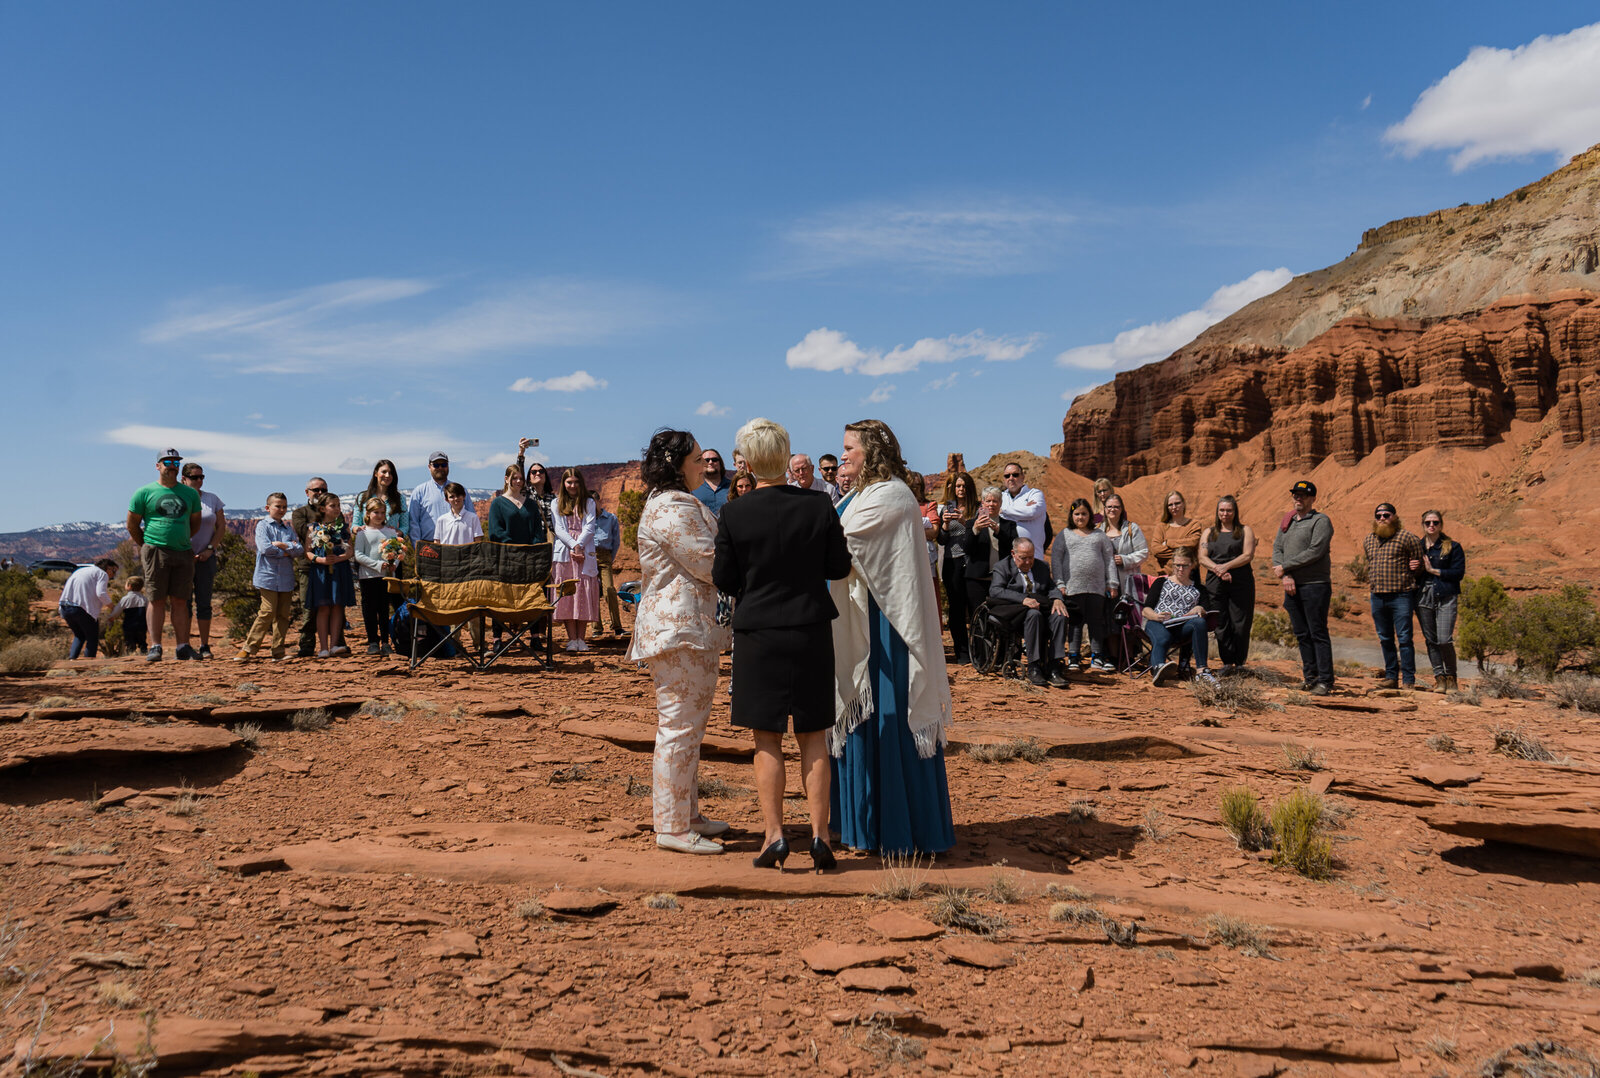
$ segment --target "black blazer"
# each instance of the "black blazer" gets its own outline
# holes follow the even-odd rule
[[[786,486],[760,488],[726,503],[720,514],[712,579],[719,590],[737,599],[731,627],[738,630],[799,626],[830,621],[838,616],[826,582],[848,576],[852,563],[839,517],[829,497],[821,492]]]
[[[971,579],[988,581],[992,572],[988,567],[988,552],[991,532],[969,529],[963,545],[966,551],[966,576]],[[998,547],[994,563],[996,567],[1010,555],[1012,545],[1017,536],[1017,524],[1013,521],[1003,519],[993,531]]]

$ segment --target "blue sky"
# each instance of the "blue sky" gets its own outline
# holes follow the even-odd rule
[[[1350,253],[1364,229],[1397,217],[1504,194],[1600,139],[1600,39],[1591,4],[1351,4],[1332,6],[971,4],[701,5],[11,3],[0,8],[0,347],[31,496],[4,504],[0,532],[77,519],[116,520],[169,441],[208,467],[208,485],[240,512],[320,471],[339,489],[359,489],[374,458],[393,457],[410,487],[431,448],[450,449],[457,479],[492,486],[519,435],[536,436],[556,463],[628,459],[659,425],[686,426],[726,453],[741,421],[763,413],[789,425],[798,450],[836,451],[843,422],[874,415],[896,427],[915,467],[1021,447],[1046,453],[1072,395],[1166,352],[1247,300]]]

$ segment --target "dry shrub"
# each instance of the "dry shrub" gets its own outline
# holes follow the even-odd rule
[[[883,877],[872,893],[874,897],[891,901],[909,901],[920,896],[926,888],[925,877],[932,858],[925,865],[919,852],[886,854],[883,859]]]
[[[1083,901],[1089,898],[1088,894],[1075,886],[1071,885],[1059,885],[1055,883],[1048,883],[1045,888],[1045,894],[1050,897],[1073,901]]]
[[[1559,707],[1589,713],[1600,714],[1600,678],[1568,673],[1557,676],[1551,683],[1552,693]]]
[[[118,1008],[125,1009],[137,1005],[139,998],[137,991],[127,982],[112,979],[99,982],[97,989],[98,996],[102,1002]]]
[[[1151,841],[1160,842],[1169,837],[1170,831],[1166,824],[1166,816],[1156,808],[1149,808],[1145,813],[1140,828],[1141,832]]]
[[[1322,798],[1304,789],[1297,789],[1274,805],[1270,820],[1275,842],[1271,863],[1289,868],[1301,875],[1314,880],[1324,880],[1332,875],[1331,843],[1323,834],[1324,822],[1324,808]]]
[[[850,1037],[865,1052],[886,1064],[900,1064],[914,1062],[923,1058],[926,1053],[925,1047],[913,1037],[895,1032],[894,1019],[876,1014],[864,1018],[855,1019]]]
[[[189,789],[185,788],[168,808],[168,814],[177,817],[187,817],[199,813],[203,807],[202,799]]]
[[[1004,763],[1019,759],[1035,764],[1043,762],[1048,756],[1047,751],[1036,739],[1028,738],[995,743],[966,745],[966,754],[981,763]]]
[[[647,908],[658,910],[680,910],[680,902],[675,894],[662,892],[649,895],[642,901]]]
[[[699,776],[698,781],[698,794],[701,799],[738,799],[748,797],[748,792],[742,788],[732,785],[717,777]]]
[[[1437,1034],[1426,1042],[1426,1048],[1439,1058],[1447,1061],[1456,1059],[1457,1053],[1457,1041]]]
[[[258,748],[263,727],[260,723],[250,722],[242,722],[234,725],[231,729],[234,734],[239,737],[245,747],[252,750]]]
[[[37,672],[49,669],[53,662],[66,656],[61,647],[53,641],[38,637],[25,637],[4,648],[0,653],[0,671],[7,673],[22,673]]]
[[[558,768],[553,771],[548,781],[552,784],[562,784],[588,780],[591,776],[591,766],[583,763],[576,763],[564,768]]]
[[[1293,742],[1286,742],[1280,747],[1286,764],[1293,769],[1313,772],[1323,770],[1325,765],[1321,756],[1313,747]]]
[[[1252,622],[1250,635],[1252,642],[1266,643],[1285,649],[1298,648],[1298,643],[1291,627],[1287,614],[1280,610],[1264,610],[1257,612]]]
[[[1526,732],[1520,727],[1514,728],[1498,726],[1491,728],[1493,743],[1491,752],[1516,759],[1544,762],[1554,761],[1555,757],[1536,736]]]
[[[1190,683],[1190,690],[1199,706],[1225,710],[1232,713],[1282,710],[1282,706],[1271,701],[1259,685],[1248,679],[1233,677],[1210,683],[1198,677]]]
[[[293,729],[300,732],[315,732],[325,730],[331,725],[332,717],[328,710],[323,708],[297,710],[290,717],[290,724]]]
[[[1255,925],[1238,918],[1222,914],[1213,914],[1206,919],[1207,939],[1239,951],[1249,957],[1271,957],[1265,934],[1267,930],[1261,926]]]
[[[1447,699],[1452,703],[1464,704],[1476,707],[1482,707],[1482,699],[1476,688],[1469,685],[1466,689],[1453,690],[1447,694]]]
[[[545,915],[545,909],[541,901],[535,897],[529,897],[518,902],[515,908],[516,915],[523,920],[533,920],[541,918]]]
[[[1600,1078],[1600,1059],[1585,1050],[1569,1047],[1553,1040],[1537,1040],[1516,1044],[1484,1060],[1476,1073],[1489,1078]]]
[[[639,780],[633,776],[629,776],[625,790],[625,795],[631,797],[650,796],[653,792],[650,784]]]
[[[357,713],[357,717],[368,718],[375,718],[390,722],[398,722],[404,719],[408,711],[406,702],[398,700],[384,701],[373,699],[363,703]]]
[[[1101,926],[1107,937],[1112,943],[1120,947],[1131,948],[1137,946],[1137,935],[1140,927],[1138,921],[1130,921],[1127,925],[1123,925],[1113,918],[1107,917],[1102,919]]]
[[[74,706],[78,703],[75,698],[59,695],[48,695],[35,702],[34,707],[41,709],[65,708]]]
[[[1425,743],[1428,748],[1437,752],[1452,754],[1459,753],[1461,750],[1453,738],[1449,734],[1437,733],[1430,736]]]
[[[1073,824],[1079,824],[1091,822],[1097,819],[1097,809],[1093,802],[1085,800],[1081,800],[1071,803],[1066,813],[1066,822]]]
[[[1260,850],[1270,842],[1270,831],[1257,794],[1246,786],[1236,786],[1223,789],[1220,796],[1220,810],[1222,823],[1226,831],[1234,837],[1239,848],[1248,851]]]
[[[1478,683],[1480,694],[1496,699],[1532,699],[1536,694],[1529,686],[1527,678],[1517,671],[1507,668],[1488,668],[1480,672]]]
[[[1004,860],[1000,864],[994,866],[995,870],[985,894],[988,899],[999,904],[1014,904],[1024,901],[1024,894],[1011,875],[1004,870]]]
[[[1097,905],[1085,902],[1064,902],[1056,902],[1049,908],[1048,915],[1052,922],[1078,924],[1100,924],[1106,917]]]
[[[973,907],[970,893],[963,889],[944,887],[933,902],[930,919],[941,925],[983,935],[993,935],[1007,924],[1003,918],[981,913]]]

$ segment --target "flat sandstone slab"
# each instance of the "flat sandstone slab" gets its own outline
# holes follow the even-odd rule
[[[130,756],[188,754],[232,749],[243,743],[239,736],[226,729],[170,724],[145,727],[107,724],[90,720],[52,722],[48,727],[9,727],[0,739],[0,771],[30,763],[107,760]]]

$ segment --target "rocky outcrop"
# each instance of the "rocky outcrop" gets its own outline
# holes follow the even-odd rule
[[[1554,412],[1567,445],[1600,437],[1600,258],[1595,251],[1600,200],[1600,147],[1593,148],[1557,172],[1503,199],[1396,221],[1366,233],[1358,250],[1340,264],[1301,277],[1226,319],[1165,360],[1122,374],[1073,402],[1053,456],[1076,473],[1128,481],[1140,475],[1190,464],[1204,465],[1260,435],[1266,467],[1309,467],[1329,456],[1350,465],[1383,446],[1391,463],[1429,445],[1483,447],[1498,439],[1513,420],[1539,420]]]

